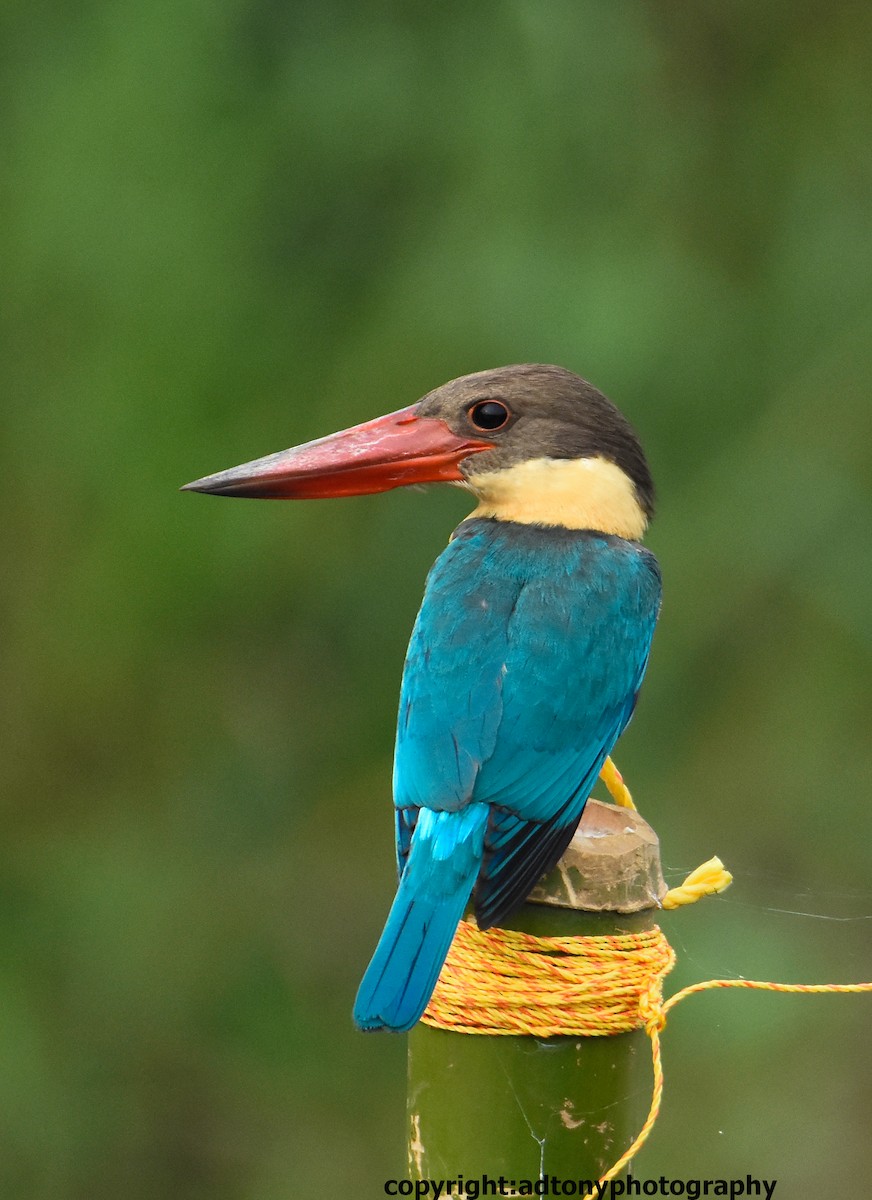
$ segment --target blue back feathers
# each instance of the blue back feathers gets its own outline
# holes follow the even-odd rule
[[[471,895],[480,927],[497,924],[522,902],[539,877],[556,863],[571,839],[603,761],[631,717],[647,661],[660,601],[660,577],[655,557],[638,544],[600,533],[474,519],[464,522],[431,571],[407,655],[400,702],[394,772],[399,888],[382,937],[356,997],[355,1019],[362,1028],[410,1029],[426,1007],[456,928]]]

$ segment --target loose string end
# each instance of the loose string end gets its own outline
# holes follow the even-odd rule
[[[705,896],[719,894],[728,888],[734,879],[718,856],[714,856],[690,873],[681,885],[668,891],[661,901],[662,909],[671,910],[696,902]]]

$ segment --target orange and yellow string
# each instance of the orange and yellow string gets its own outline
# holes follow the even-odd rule
[[[611,936],[539,937],[513,930],[494,928],[484,931],[463,920],[422,1021],[453,1032],[491,1035],[566,1036],[605,1036],[644,1028],[651,1042],[653,1073],[652,1099],[648,1115],[633,1143],[601,1179],[602,1184],[617,1176],[645,1144],[660,1111],[664,1081],[660,1038],[669,1010],[690,995],[716,988],[743,988],[785,993],[820,994],[872,992],[872,983],[837,985],[800,985],[738,979],[713,979],[688,986],[663,1001],[663,981],[675,962],[675,954],[660,928]],[[726,888],[732,879],[716,857],[692,873],[681,886],[667,893],[662,902],[664,908],[676,908]]]

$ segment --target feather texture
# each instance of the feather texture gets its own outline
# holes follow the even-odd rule
[[[471,895],[481,927],[500,922],[523,900],[541,875],[552,868],[571,839],[603,762],[631,716],[646,665],[660,601],[660,577],[655,558],[639,544],[601,533],[475,518],[464,522],[431,571],[407,655],[399,711],[394,777],[400,886],[385,929],[358,995],[354,1018],[364,1028],[409,1029],[426,1006],[458,922]]]

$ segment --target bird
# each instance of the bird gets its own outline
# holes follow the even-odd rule
[[[637,434],[619,409],[586,379],[558,365],[527,363],[470,373],[434,389],[413,405],[332,435],[197,480],[182,489],[225,496],[298,499],[361,495],[414,484],[444,482],[469,490],[476,502],[430,570],[403,668],[394,756],[393,789],[398,887],[386,923],[356,996],[353,1019],[361,1030],[409,1031],[427,1007],[458,925],[470,907],[479,929],[501,925],[524,901],[539,879],[555,866],[572,839],[595,781],[634,712],[661,604],[661,574],[656,558],[641,542],[654,511],[653,479]]]

